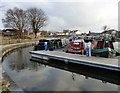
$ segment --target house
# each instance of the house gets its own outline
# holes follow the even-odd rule
[[[61,32],[56,32],[56,35],[61,36],[67,35],[65,33]]]
[[[43,31],[45,30],[41,31],[38,32],[40,36],[49,36],[49,35],[48,31]]]
[[[110,30],[106,30],[101,33],[101,34],[105,35],[106,34],[110,36],[114,36],[117,37],[119,33],[120,32],[114,29],[108,29]]]
[[[81,33],[78,29],[76,32],[76,35],[80,35]]]
[[[55,36],[57,34],[55,32],[49,31],[48,34],[50,36]]]
[[[80,35],[82,33],[78,30],[71,30],[67,29],[62,31],[64,32],[62,33],[65,33],[65,35]]]
[[[87,33],[81,33],[81,36],[87,36]]]
[[[42,33],[40,30],[38,33],[37,31],[37,36],[41,36],[41,32]]]
[[[22,32],[22,35],[24,35],[28,36],[29,34],[29,33],[25,28]]]
[[[89,31],[88,36],[100,36],[101,33],[98,33]]]
[[[75,36],[76,35],[80,35],[82,33],[78,30],[69,30],[66,34],[66,35],[70,35]]]
[[[2,30],[0,28],[0,36],[2,36]]]
[[[15,29],[3,29],[2,31],[2,35],[5,36],[13,36],[17,35],[17,30]]]
[[[109,29],[111,30],[106,30],[101,33],[106,34],[112,34],[113,32],[117,32],[117,30],[113,29]]]

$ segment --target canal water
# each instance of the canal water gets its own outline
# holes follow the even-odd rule
[[[118,91],[118,85],[110,83],[100,80],[95,79],[90,77],[86,77],[86,76],[75,73],[74,73],[57,68],[42,64],[32,61],[30,61],[31,56],[30,56],[29,52],[34,48],[30,47],[29,48],[19,49],[15,52],[12,53],[5,58],[2,65],[3,68],[11,78],[19,87],[25,91]]]

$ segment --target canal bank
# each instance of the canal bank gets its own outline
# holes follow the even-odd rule
[[[2,62],[4,58],[4,57],[8,57],[6,56],[11,53],[20,48],[23,48],[32,46],[36,43],[34,42],[28,42],[26,43],[20,43],[16,44],[2,45],[0,47],[0,55],[1,53],[0,59],[1,63],[0,64],[0,82],[2,83],[0,87],[0,92],[2,89],[3,85],[2,85],[5,81],[6,85],[5,83],[6,88],[4,89],[8,89],[8,86],[10,86],[10,90],[13,91],[21,91],[19,90],[23,91],[21,89],[16,86],[18,85],[15,85],[15,81],[14,83],[7,74],[2,68]]]
[[[2,46],[0,51],[1,55],[0,60],[3,61],[3,58],[8,54],[17,49],[27,47],[36,45],[35,44],[35,42],[25,42],[27,43],[22,43],[14,44],[4,45]]]

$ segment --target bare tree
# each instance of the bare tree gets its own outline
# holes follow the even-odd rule
[[[33,8],[31,8],[27,10],[26,13],[28,23],[27,21],[27,23],[33,31],[35,34],[35,39],[37,34],[37,33],[42,27],[46,25],[47,20],[47,16],[46,16],[44,11],[41,9]]]
[[[5,27],[15,29],[17,30],[17,32],[21,38],[21,34],[25,26],[25,22],[26,24],[25,19],[25,11],[22,10],[22,9],[15,7],[12,9],[8,9],[5,15],[5,17],[6,18],[2,19],[2,21]]]

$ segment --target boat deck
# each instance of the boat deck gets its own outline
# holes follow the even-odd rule
[[[73,54],[63,52],[57,51],[32,51],[29,53],[39,56],[43,56],[54,59],[66,61],[64,62],[71,62],[81,64],[85,64],[99,67],[111,69],[115,70],[119,70],[120,72],[120,67],[118,63],[119,62],[118,59],[108,58],[94,57],[86,57],[85,55]]]

